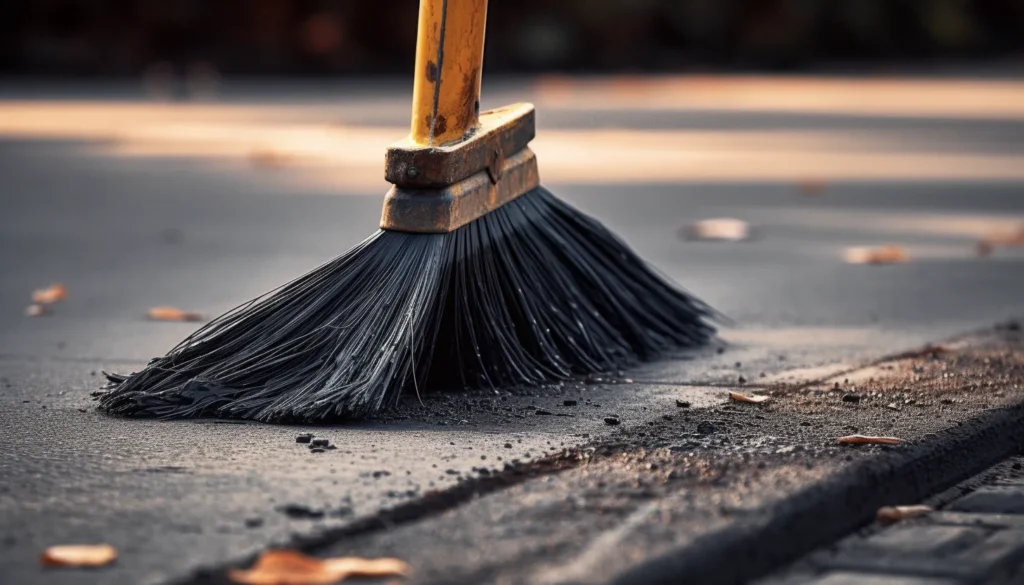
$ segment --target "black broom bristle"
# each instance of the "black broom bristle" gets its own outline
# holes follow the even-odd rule
[[[378,231],[350,251],[290,283],[219,316],[139,372],[126,376],[112,375],[110,389],[100,399],[101,408],[114,414],[171,418],[207,416],[281,422],[321,422],[368,415],[397,402],[401,394],[439,388],[533,385],[619,369],[656,357],[668,350],[706,343],[713,333],[714,310],[659,276],[601,224],[554,197],[545,188],[537,188],[447,235]]]

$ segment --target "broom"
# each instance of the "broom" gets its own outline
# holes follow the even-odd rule
[[[380,230],[348,252],[305,275],[216,318],[140,371],[126,376],[111,374],[99,408],[114,414],[168,418],[207,416],[277,422],[321,422],[366,416],[397,403],[402,394],[434,389],[536,385],[629,367],[673,349],[706,343],[713,334],[714,310],[659,276],[603,225],[561,201],[539,185],[536,157],[526,145],[534,136],[534,108],[520,103],[480,114],[479,99],[487,0],[420,0],[411,134],[386,152],[386,179],[395,186],[386,195]]]

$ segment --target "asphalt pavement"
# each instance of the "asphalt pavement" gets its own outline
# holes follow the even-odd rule
[[[948,177],[920,159],[940,150],[950,160],[1000,159],[1024,165],[1024,138],[1017,113],[993,116],[800,112],[607,109],[588,117],[562,105],[541,119],[539,134],[563,132],[565,142],[551,147],[552,191],[608,224],[664,273],[729,316],[718,345],[601,380],[553,389],[520,389],[496,395],[436,396],[376,421],[313,429],[200,421],[121,420],[98,413],[90,396],[105,371],[132,371],[179,342],[195,325],[147,321],[147,308],[167,304],[213,316],[333,258],[374,231],[384,190],[366,192],[374,180],[354,165],[351,185],[343,175],[317,181],[332,168],[279,152],[231,156],[198,148],[120,152],[99,135],[15,132],[0,136],[0,513],[0,565],[6,583],[161,583],[242,558],[266,547],[352,526],[403,505],[429,516],[416,502],[503,469],[506,463],[526,466],[580,446],[619,441],[621,430],[603,421],[614,413],[626,427],[642,426],[679,400],[698,410],[725,402],[723,389],[765,379],[811,379],[1024,315],[1024,248],[999,247],[991,257],[976,257],[977,239],[1024,222],[1024,184],[1001,170],[989,179],[951,171]],[[855,128],[869,145],[901,137],[892,148],[930,170],[926,180],[893,171],[885,181],[857,170],[807,186],[805,174],[786,180],[737,169],[743,180],[729,181],[727,173],[625,183],[590,180],[572,161],[587,153],[587,129],[612,127],[627,133],[647,127],[711,130],[724,136],[721,151],[751,130],[779,132],[780,145],[799,118],[799,129],[842,140]],[[291,124],[319,113],[371,130],[403,126],[403,90],[391,84],[368,85],[343,101],[282,86],[240,89],[222,110],[256,104]],[[48,544],[109,541],[122,553],[116,565],[97,571],[51,571],[38,568],[37,556]],[[743,242],[687,241],[679,231],[698,219],[733,216],[751,223],[754,238]],[[897,243],[911,255],[906,264],[872,266],[843,263],[845,247]],[[70,293],[47,317],[26,317],[31,291],[63,282]],[[608,578],[594,564],[555,556],[565,564],[546,573],[589,582]],[[294,437],[305,430],[329,439],[338,449],[313,454]],[[31,96],[33,104],[73,105],[84,98],[49,89]],[[597,542],[617,525],[587,518],[578,532]],[[452,574],[472,576],[481,557],[469,554],[445,561],[461,565]],[[520,546],[552,519],[534,513]],[[748,504],[792,488],[782,480],[771,493],[750,493]],[[408,547],[431,537],[430,530],[401,536]],[[147,102],[110,90],[120,104],[148,106]],[[472,531],[451,537],[452,546],[468,546]],[[85,101],[105,105],[103,87]],[[537,415],[538,408],[569,416]],[[180,119],[168,127],[189,131]],[[374,554],[366,539],[359,552]],[[544,467],[528,472],[544,480]],[[460,500],[444,505],[458,513]]]

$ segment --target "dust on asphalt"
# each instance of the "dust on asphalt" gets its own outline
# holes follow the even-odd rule
[[[600,582],[632,566],[705,536],[857,461],[901,446],[839,446],[835,438],[853,433],[898,436],[908,443],[927,441],[936,432],[959,425],[985,410],[1024,401],[1024,340],[1018,323],[1012,322],[991,331],[888,359],[869,367],[809,383],[777,382],[745,389],[769,394],[771,400],[763,404],[723,404],[717,407],[680,409],[670,397],[641,424],[621,425],[607,440],[576,449],[566,449],[534,463],[515,465],[406,505],[399,514],[294,543],[320,555],[400,556],[414,567],[413,583],[476,582],[525,583]],[[196,576],[198,581],[219,581],[220,571]],[[450,405],[446,417],[466,416],[466,412]],[[496,415],[484,407],[485,416]]]

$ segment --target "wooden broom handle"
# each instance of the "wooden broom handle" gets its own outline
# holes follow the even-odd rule
[[[487,6],[487,0],[420,0],[411,128],[410,138],[414,143],[424,146],[435,146],[463,139],[470,131],[478,126],[479,104]]]

